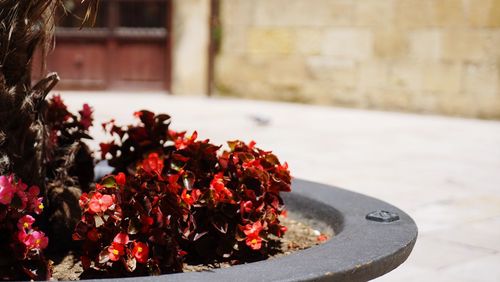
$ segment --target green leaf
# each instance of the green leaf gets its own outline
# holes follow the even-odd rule
[[[116,180],[115,180],[114,176],[107,176],[102,180],[101,185],[106,188],[116,188],[117,186]]]

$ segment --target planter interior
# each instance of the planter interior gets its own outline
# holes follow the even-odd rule
[[[334,237],[323,244],[285,256],[273,259],[235,266],[228,268],[202,272],[181,273],[156,276],[114,279],[103,279],[94,281],[164,281],[292,281],[364,281],[378,277],[394,269],[406,260],[412,250],[417,237],[417,227],[413,220],[405,213],[399,209],[385,202],[360,194],[330,186],[302,180],[293,180],[293,193],[285,194],[283,198],[288,209],[307,219],[313,219],[321,225],[315,228],[332,228],[335,233]]]

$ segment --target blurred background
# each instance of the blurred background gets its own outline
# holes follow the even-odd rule
[[[78,0],[64,0],[69,15],[61,18],[57,32],[57,48],[49,60],[49,70],[57,70],[63,79],[59,89],[89,89],[112,90],[120,89],[163,90],[175,95],[218,95],[364,108],[429,113],[489,119],[500,119],[500,1],[492,0],[102,0],[95,28],[80,30],[80,21],[76,16],[82,16],[83,9]]]
[[[48,70],[58,72],[62,79],[58,87],[66,101],[76,110],[86,101],[95,108],[96,125],[93,130],[95,148],[103,135],[98,125],[112,118],[122,123],[133,121],[132,112],[144,108],[173,115],[173,129],[198,130],[202,138],[209,138],[219,145],[230,139],[255,140],[263,149],[272,149],[283,160],[288,161],[294,176],[342,187],[385,200],[407,211],[419,225],[419,236],[415,249],[406,263],[378,281],[499,281],[500,272],[500,132],[500,0],[101,0],[101,8],[94,28],[80,28],[80,21],[70,14],[82,16],[78,0],[65,0],[69,15],[58,22],[56,48],[48,58]]]

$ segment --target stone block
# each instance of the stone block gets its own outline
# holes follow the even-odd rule
[[[323,31],[319,29],[311,28],[299,28],[295,30],[296,34],[295,37],[296,43],[295,41],[296,50],[299,54],[310,55],[319,55],[321,52],[321,48],[323,40]]]
[[[257,26],[274,27],[314,27],[334,25],[346,25],[352,23],[354,7],[353,1],[343,0],[256,0],[247,2],[255,2],[255,22]]]
[[[337,87],[341,87],[345,88],[349,87],[354,88],[357,83],[357,65],[355,61],[348,59],[337,58],[331,57],[315,56],[307,58],[307,64],[306,62],[308,73],[313,81],[326,81]]]
[[[438,0],[431,2],[432,8],[431,7],[432,18],[434,25],[440,27],[463,27],[467,26],[465,11],[465,4],[463,0]],[[477,0],[475,5],[480,5]]]
[[[328,1],[328,5],[326,8],[328,13],[328,17],[326,21],[327,26],[351,26],[354,24],[354,20],[356,16],[355,11],[356,5],[354,1],[350,0],[335,0],[331,1]]]
[[[407,90],[403,89],[396,89],[384,88],[382,89],[373,89],[365,93],[368,106],[372,108],[387,110],[408,110],[412,109],[411,105],[412,105],[411,99],[414,94]]]
[[[421,69],[422,71],[422,89],[425,91],[435,92],[449,94],[457,94],[461,91],[462,75],[462,63],[451,63],[441,61],[437,62],[431,61],[433,62],[424,62],[425,66]]]
[[[398,0],[394,2],[395,16],[395,25],[401,28],[415,28],[430,27],[434,25],[433,3],[441,0]]]
[[[439,113],[439,97],[443,95],[443,93],[434,92],[426,91],[421,91],[412,97],[411,106],[410,110],[414,112],[425,113]]]
[[[478,109],[477,99],[472,95],[461,92],[457,94],[453,95],[435,95],[438,100],[438,112],[441,114],[456,116],[473,117],[477,117]],[[431,228],[439,228],[443,227],[435,223],[431,225]]]
[[[282,87],[291,88],[300,88],[300,86],[308,77],[304,60],[302,57],[296,56],[278,56],[273,58],[266,58],[265,60],[266,64],[265,68],[266,70],[265,81],[269,82],[270,84]],[[262,68],[258,67],[253,69],[253,71],[258,72],[262,72]]]
[[[377,58],[384,58],[391,59],[400,58],[408,54],[408,41],[404,31],[394,28],[379,28],[374,31],[374,56]]]
[[[463,90],[467,93],[478,93],[479,97],[490,96],[500,96],[500,77],[499,68],[497,64],[475,64],[469,63],[464,66],[462,81],[463,79]]]
[[[395,25],[401,28],[411,28],[438,27],[463,27],[467,25],[466,16],[466,6],[463,0],[399,0],[394,2],[395,16]],[[482,5],[477,3],[473,5]]]
[[[247,52],[248,44],[247,39],[248,41],[248,27],[241,25],[227,25],[224,26],[221,43],[221,52],[225,54],[243,54]]]
[[[482,97],[478,98],[477,103],[478,101],[478,109],[476,114],[474,117],[482,118],[487,119],[500,119],[500,93],[496,93],[498,94],[486,97]]]
[[[418,92],[422,90],[422,64],[416,61],[405,60],[393,63],[389,65],[388,85],[391,89],[400,90],[405,89],[403,90]]]
[[[471,30],[451,30],[443,32],[442,37],[442,55],[444,59],[451,60],[463,60],[475,62],[486,62],[497,61],[500,56],[500,49],[498,44],[500,43],[500,32],[493,30],[486,30],[475,29]]]
[[[376,27],[389,27],[393,25],[394,21],[394,1],[390,0],[379,0],[375,1],[371,0],[356,0],[355,17],[355,26]]]
[[[365,60],[372,57],[373,49],[373,38],[372,34],[369,30],[362,28],[330,28],[325,33],[325,38],[322,47],[322,54],[332,56],[345,58],[355,60]]]
[[[500,0],[466,0],[467,9],[466,10],[466,15],[468,23],[473,27],[500,27]]]
[[[357,86],[361,91],[371,89],[380,89],[386,87],[388,82],[388,73],[389,75],[388,67],[388,63],[381,61],[368,61],[359,64],[359,73],[358,82]]]
[[[409,35],[409,54],[411,58],[419,60],[439,60],[442,55],[442,42],[441,31],[438,29],[425,29],[412,32]]]
[[[294,46],[295,39],[293,38],[295,33],[292,30],[284,28],[260,28],[254,27],[249,30],[248,39],[248,51],[251,53],[260,53],[283,54],[287,54],[293,52],[295,47]]]
[[[251,25],[254,23],[255,9],[255,1],[239,0],[230,0],[228,1],[220,1],[220,5],[221,21],[223,26],[232,25]]]

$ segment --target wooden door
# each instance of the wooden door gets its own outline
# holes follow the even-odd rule
[[[48,71],[57,71],[62,79],[59,88],[70,89],[163,89],[170,90],[171,52],[170,32],[172,17],[170,0],[101,0],[98,16],[94,28],[80,28],[80,21],[76,16],[81,16],[83,12],[81,0],[64,0],[68,15],[60,18],[56,32],[56,47],[47,60]]]

